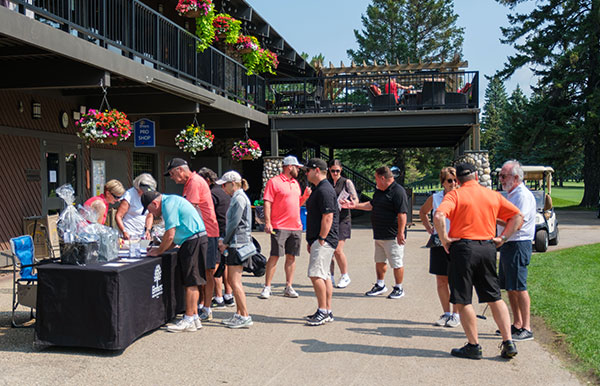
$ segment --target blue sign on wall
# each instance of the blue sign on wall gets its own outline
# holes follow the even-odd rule
[[[133,123],[134,129],[134,147],[155,147],[155,122],[147,119],[142,119],[137,121]]]

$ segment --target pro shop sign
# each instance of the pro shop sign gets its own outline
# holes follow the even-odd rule
[[[133,123],[134,129],[134,147],[155,147],[155,122],[144,118]]]

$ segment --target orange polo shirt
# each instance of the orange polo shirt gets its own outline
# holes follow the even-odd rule
[[[219,237],[219,229],[211,193],[209,186],[205,179],[200,176],[195,172],[193,172],[187,182],[185,183],[182,196],[195,206],[197,205],[202,219],[205,225],[208,238],[209,237]]]
[[[263,200],[271,202],[271,224],[274,229],[285,230],[302,230],[302,225],[300,217],[300,203],[304,196],[301,196],[301,190],[298,182],[295,178],[288,179],[283,173],[270,179],[265,188]]]
[[[496,231],[496,218],[506,221],[520,212],[518,208],[507,200],[499,193],[483,187],[476,181],[472,180],[462,184],[460,188],[447,193],[437,210],[438,211],[445,214],[452,224],[448,237],[475,240],[488,240],[494,238]]]

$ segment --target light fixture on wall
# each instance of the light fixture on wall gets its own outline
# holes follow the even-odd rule
[[[24,112],[24,108],[23,103],[22,101],[18,101],[18,105],[17,107],[19,112],[22,113]]]
[[[164,8],[162,3],[159,3],[158,6],[158,12],[162,14],[163,14]]]
[[[32,102],[32,118],[35,119],[41,119],[41,103],[36,102]]]

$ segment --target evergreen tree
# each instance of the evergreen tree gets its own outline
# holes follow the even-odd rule
[[[577,142],[583,143],[584,164],[583,171],[585,186],[583,199],[580,205],[588,207],[596,207],[600,191],[600,52],[600,0],[537,1],[536,8],[529,14],[513,14],[508,16],[511,27],[502,29],[505,43],[513,44],[518,53],[509,58],[499,76],[508,77],[521,67],[529,65],[540,79],[540,100],[550,103],[545,109],[543,105],[537,105],[538,111],[546,113],[534,118],[544,120],[538,127],[550,127],[547,138],[550,139],[548,152],[557,151],[558,143],[553,147],[554,135],[562,133],[561,138],[568,139],[569,136],[576,136],[577,140],[567,144],[575,147]],[[512,7],[527,0],[496,0]],[[566,160],[558,158],[561,153],[555,152],[551,163],[561,164]],[[551,121],[557,117],[559,121]]]
[[[485,100],[482,117],[481,126],[481,144],[483,149],[488,149],[491,168],[493,169],[502,165],[503,159],[498,157],[498,149],[503,139],[503,128],[506,118],[506,111],[508,103],[507,99],[507,95],[504,84],[501,79],[494,77],[488,78],[489,82],[485,92]]]

